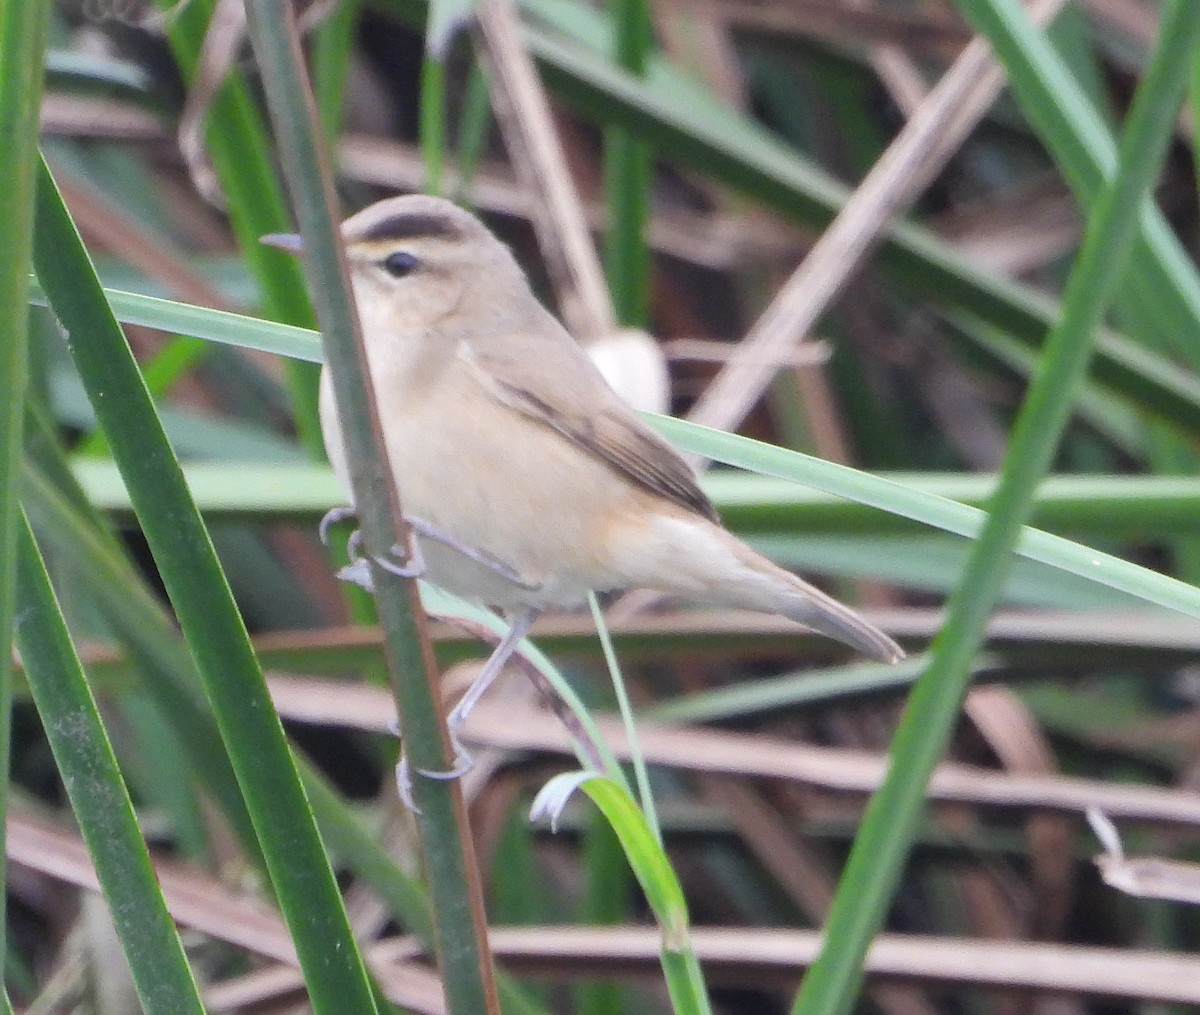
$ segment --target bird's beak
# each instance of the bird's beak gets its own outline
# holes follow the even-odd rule
[[[270,234],[260,237],[260,243],[276,248],[288,253],[296,255],[303,253],[305,246],[302,235],[291,233]]]

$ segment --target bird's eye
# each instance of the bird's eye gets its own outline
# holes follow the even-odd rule
[[[417,257],[406,251],[395,251],[387,256],[381,263],[385,271],[394,278],[402,278],[412,273],[420,263]]]

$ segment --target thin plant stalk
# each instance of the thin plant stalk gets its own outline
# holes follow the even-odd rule
[[[613,686],[629,746],[639,798],[647,822],[659,844],[662,845],[662,835],[652,794],[645,760],[638,741],[635,719],[611,637],[595,594],[589,592],[589,605]]]
[[[649,193],[652,180],[651,148],[625,126],[610,126],[605,130],[604,175],[609,220],[605,238],[606,272],[618,323],[632,327],[645,327],[648,321],[650,258],[644,232],[649,212]],[[616,5],[616,63],[638,77],[645,73],[652,40],[651,24],[645,0],[620,0]]]
[[[445,72],[444,59],[427,54],[422,61],[419,105],[420,113],[420,144],[425,170],[424,192],[437,196],[442,195],[445,158],[446,133]]]
[[[265,5],[250,5],[246,11],[283,165],[290,186],[306,248],[306,262],[340,414],[365,552],[369,558],[407,759],[414,771],[446,771],[451,765],[449,743],[441,708],[437,672],[415,581],[398,579],[375,563],[407,543],[408,530],[390,471],[335,216],[333,189],[320,144],[314,103],[305,74],[292,10],[268,10]],[[459,782],[416,778],[413,793],[432,905],[437,953],[450,1013],[499,1012],[492,958],[487,945],[483,894]]]

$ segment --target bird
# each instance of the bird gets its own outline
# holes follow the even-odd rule
[[[385,445],[423,577],[451,593],[498,611],[512,626],[447,719],[456,758],[453,770],[425,775],[458,776],[470,763],[456,732],[543,610],[581,606],[589,594],[644,588],[701,604],[779,614],[883,662],[896,663],[905,653],[893,639],[845,605],[755,551],[726,529],[685,459],[610,388],[583,348],[538,300],[514,254],[479,218],[446,199],[413,193],[377,201],[342,222],[341,235]],[[353,503],[346,452],[329,369],[323,368],[318,407],[326,451],[342,488]],[[304,251],[300,236],[278,233],[262,240],[295,254]],[[326,522],[353,513],[352,507],[327,515]]]

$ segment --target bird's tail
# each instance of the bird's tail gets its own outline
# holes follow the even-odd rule
[[[892,638],[850,608],[793,574],[777,566],[746,547],[745,551],[755,558],[750,566],[763,577],[765,586],[762,593],[745,597],[741,602],[730,604],[778,613],[884,662],[895,663],[904,658],[905,652]]]
[[[705,520],[660,517],[658,527],[658,547],[676,545],[653,569],[654,579],[637,583],[700,602],[783,615],[879,660],[894,663],[905,657],[904,651],[893,639],[848,607],[759,554],[725,530]]]

